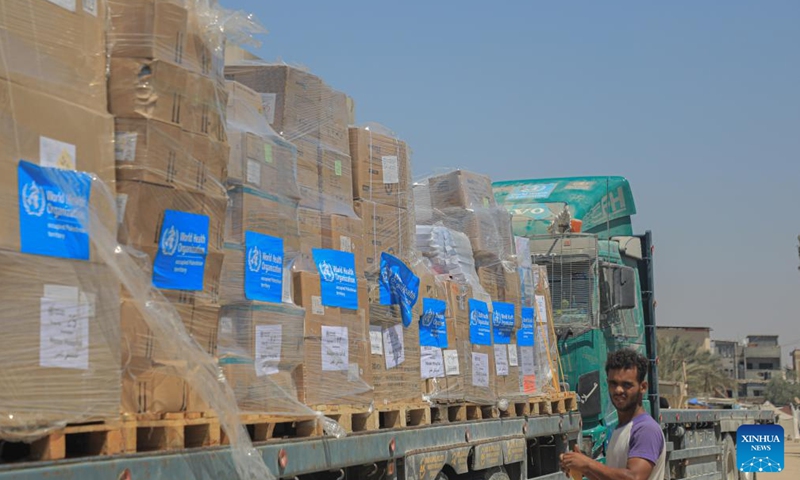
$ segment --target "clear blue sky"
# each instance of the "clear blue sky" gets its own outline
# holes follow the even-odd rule
[[[594,174],[624,175],[630,180],[640,213],[633,219],[637,230],[652,229],[656,238],[658,318],[659,324],[710,326],[716,339],[740,339],[751,333],[780,334],[786,362],[791,348],[800,348],[800,276],[796,246],[800,223],[800,1],[561,2],[375,2],[221,0],[225,7],[253,11],[270,32],[255,53],[266,59],[302,64],[357,100],[357,122],[378,121],[398,132],[413,147],[415,175],[443,167],[459,167],[489,174],[496,180]]]

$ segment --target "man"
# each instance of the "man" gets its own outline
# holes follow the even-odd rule
[[[644,356],[632,350],[624,349],[609,354],[605,368],[607,373],[609,393],[618,414],[618,426],[614,431],[608,445],[605,465],[593,460],[580,452],[576,445],[574,452],[561,454],[561,467],[565,472],[578,471],[591,480],[663,480],[665,470],[666,444],[660,425],[643,409],[642,401],[647,391],[648,385],[645,378],[648,367],[648,361]]]

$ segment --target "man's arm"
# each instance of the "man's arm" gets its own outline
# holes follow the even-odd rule
[[[575,451],[564,454],[561,461],[562,467],[566,470],[577,470],[591,480],[647,480],[655,465],[644,458],[634,457],[629,458],[625,468],[613,468],[596,461],[581,453],[576,444]]]

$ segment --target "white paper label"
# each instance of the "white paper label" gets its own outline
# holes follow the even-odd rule
[[[312,310],[313,315],[319,315],[324,316],[325,312],[322,302],[321,296],[311,296]]]
[[[68,10],[72,12],[76,12],[76,0],[48,0],[49,2],[59,6]]]
[[[506,345],[494,345],[496,373],[499,376],[505,376],[509,375],[508,354],[507,356],[508,351]]]
[[[533,276],[534,288],[537,288],[539,283],[539,273],[538,269],[535,269],[533,272]]]
[[[76,170],[76,147],[72,144],[62,142],[42,136],[40,136],[40,165],[44,167],[58,168],[69,170]]]
[[[398,156],[383,156],[382,159],[383,181],[384,184],[395,184],[399,183],[399,175]]]
[[[341,251],[347,252],[350,253],[354,253],[353,250],[353,244],[351,238],[347,236],[340,236],[340,247]]]
[[[120,161],[131,162],[135,161],[138,136],[137,132],[117,132],[115,135],[115,141],[114,145],[115,149],[115,160]]]
[[[457,350],[453,349],[448,349],[443,351],[444,359],[445,373],[448,376],[460,375],[459,366],[459,361],[458,354]]]
[[[124,220],[125,214],[128,198],[128,194],[118,194],[116,198],[117,210],[117,219],[118,225],[122,224]]]
[[[283,272],[284,278],[283,276],[282,295],[283,303],[293,304],[294,302],[292,292],[292,284],[293,286],[292,277],[292,272],[289,268],[284,268]]]
[[[524,376],[535,375],[534,352],[534,347],[528,347],[524,346],[519,348],[520,360],[522,375]]]
[[[233,319],[230,317],[221,317],[219,321],[218,336],[221,338],[231,338],[233,335]]]
[[[370,336],[371,354],[376,355],[383,355],[383,348],[382,327],[378,326],[370,326]]]
[[[348,371],[349,365],[349,354],[348,331],[347,327],[343,327],[321,326],[322,339],[321,346],[322,371]]]
[[[275,119],[276,100],[277,96],[275,93],[262,93],[261,95],[263,110],[264,108],[264,115],[267,120],[269,124],[273,124]]]
[[[539,321],[543,323],[548,323],[547,308],[546,301],[545,297],[540,295],[536,295],[535,298],[537,304],[539,316]]]
[[[425,379],[432,378],[441,378],[445,376],[445,370],[444,361],[441,349],[437,347],[421,346],[420,349],[420,356],[421,378]]]
[[[66,368],[88,370],[89,366],[89,326],[88,305],[80,305],[75,301],[69,301],[65,299],[41,298],[40,323],[40,367]]]
[[[489,360],[487,354],[472,352],[472,382],[473,386],[482,387],[489,387]]]
[[[403,327],[402,323],[397,325],[384,329],[383,334],[383,344],[385,355],[386,369],[391,369],[396,367],[405,361],[405,357],[403,331]]]
[[[348,369],[348,382],[358,382],[361,378],[359,365],[356,363],[350,363]]]
[[[246,178],[246,182],[253,185],[260,186],[261,184],[261,164],[257,161],[247,159]]]
[[[95,17],[97,17],[97,0],[83,0],[83,10],[91,15]]]
[[[257,325],[255,331],[256,336],[255,343],[255,366],[257,376],[262,376],[274,374],[279,372],[279,366],[281,355],[282,329],[280,325]]]
[[[79,287],[50,284],[45,284],[43,288],[43,297],[48,299],[64,301],[65,302],[78,303],[79,295]]]
[[[508,344],[508,351],[509,365],[513,367],[519,366],[518,359],[518,352],[516,344]]]

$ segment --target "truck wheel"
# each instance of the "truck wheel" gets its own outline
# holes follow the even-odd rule
[[[739,473],[736,462],[735,446],[731,436],[725,435],[723,442],[722,467],[722,476],[723,480],[739,480]]]
[[[477,472],[473,472],[468,478],[471,480],[510,480],[510,478],[502,467],[496,467],[485,470]]]

